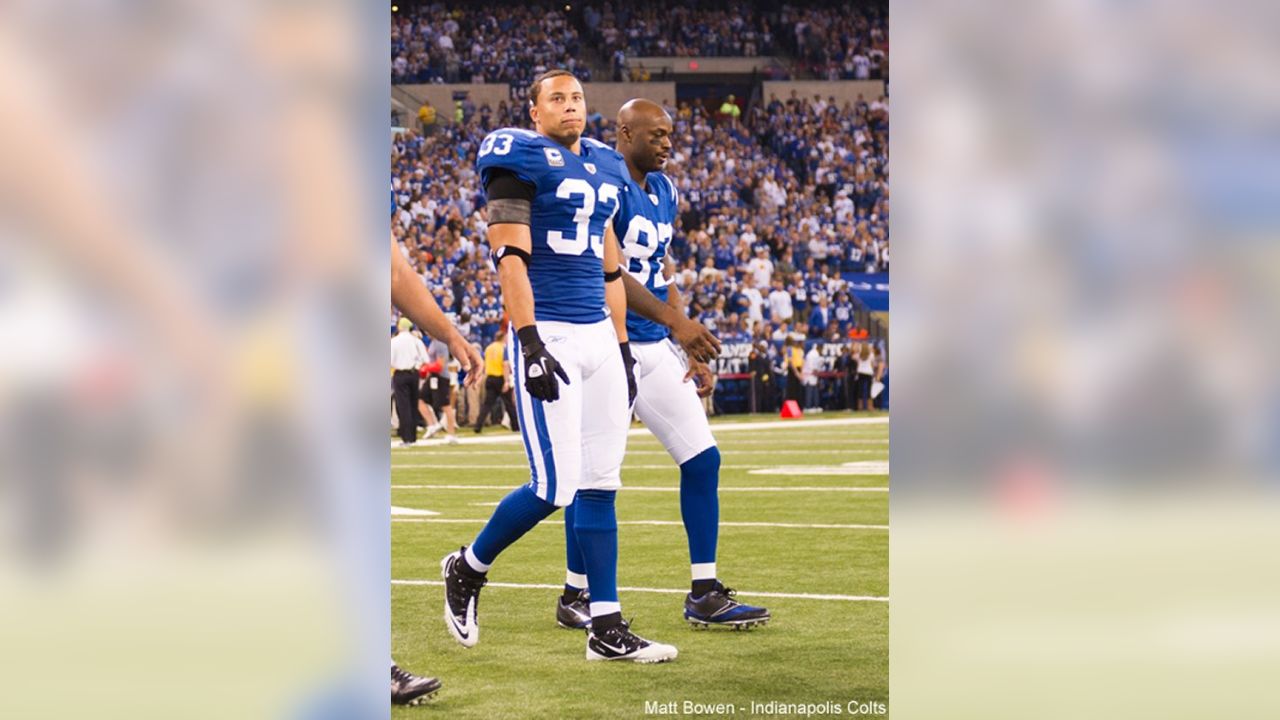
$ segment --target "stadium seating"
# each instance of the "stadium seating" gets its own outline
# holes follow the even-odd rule
[[[523,84],[540,70],[565,66],[586,81],[596,72],[607,72],[611,80],[649,79],[648,72],[629,73],[627,57],[747,57],[785,55],[793,61],[800,76],[827,79],[888,79],[887,8],[873,3],[862,5],[819,3],[796,0],[785,4],[699,0],[658,0],[636,4],[592,2],[582,6],[539,0],[520,4],[407,3],[393,14],[391,30],[392,75],[393,83],[474,82]]]
[[[550,67],[563,67],[573,70],[584,80],[590,80],[590,67],[580,63],[582,48],[577,29],[562,12],[549,5],[518,5],[497,3],[483,7],[436,3],[428,6],[407,6],[393,14],[391,30],[392,58],[392,79],[394,83],[459,82],[527,83],[530,77]]]

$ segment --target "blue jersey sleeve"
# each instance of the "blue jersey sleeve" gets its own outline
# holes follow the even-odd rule
[[[540,136],[533,132],[517,128],[504,128],[490,133],[480,145],[476,163],[477,170],[481,177],[482,186],[487,184],[493,171],[500,168],[513,172],[518,178],[536,188],[550,162],[546,156],[548,151],[539,140]]]

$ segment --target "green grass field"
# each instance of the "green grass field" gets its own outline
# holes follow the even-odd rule
[[[438,562],[444,554],[471,540],[507,491],[528,480],[527,462],[520,442],[466,443],[477,437],[467,429],[461,445],[392,450],[392,552],[392,646],[395,659],[409,671],[441,677],[444,690],[426,706],[393,709],[393,719],[433,715],[462,718],[624,718],[645,716],[645,702],[730,703],[739,715],[751,715],[750,703],[888,702],[888,423],[882,414],[850,425],[850,413],[826,413],[810,417],[821,424],[795,426],[781,420],[767,428],[734,430],[724,424],[776,420],[761,416],[733,416],[717,422],[716,435],[722,454],[718,573],[746,602],[767,606],[774,616],[770,625],[746,632],[690,629],[681,616],[689,581],[687,546],[679,514],[678,470],[652,435],[631,436],[623,469],[624,489],[618,497],[621,603],[637,634],[678,646],[678,660],[660,665],[585,662],[585,634],[556,627],[553,607],[564,576],[564,529],[560,513],[554,514],[498,558],[480,602],[481,643],[468,650],[455,643],[444,626]],[[498,427],[480,437],[518,436]],[[427,510],[438,515],[404,515],[403,510]]]

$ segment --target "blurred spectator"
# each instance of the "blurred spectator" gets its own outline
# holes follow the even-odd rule
[[[747,269],[757,286],[763,287],[767,287],[771,284],[774,270],[774,264],[768,257],[768,249],[764,247],[758,247],[755,252],[755,257],[751,259],[747,265]]]
[[[856,372],[857,368],[853,343],[845,343],[833,369],[837,372],[840,380],[842,408],[851,410],[855,409]]]
[[[876,374],[876,369],[873,357],[872,347],[871,343],[862,343],[858,351],[856,361],[855,410],[870,410],[871,386]]]
[[[873,346],[873,371],[872,405],[880,410],[886,408],[885,401],[887,397],[883,392],[883,385],[887,385],[886,379],[887,371],[887,363],[884,361],[882,351],[880,346]],[[880,393],[875,392],[875,385],[881,384]]]
[[[773,288],[769,294],[768,298],[771,320],[787,322],[791,320],[793,313],[792,299],[789,292],[783,288],[783,284],[781,278],[775,278],[773,282]]]
[[[823,336],[831,320],[831,314],[829,310],[829,305],[826,295],[821,295],[816,306],[813,308],[808,321],[810,338],[818,338]]]
[[[418,110],[417,115],[421,129],[424,134],[430,134],[434,128],[437,118],[437,114],[435,109],[428,101],[424,100]]]
[[[812,344],[805,355],[802,368],[802,380],[804,387],[804,410],[811,410],[820,407],[819,371],[821,364],[821,358],[816,344]]]
[[[785,399],[794,400],[799,404],[802,400],[804,354],[800,342],[793,337],[788,337],[784,343],[782,360],[786,374],[786,384]]]
[[[755,343],[748,357],[748,370],[752,376],[752,392],[755,399],[755,407],[751,409],[756,412],[773,412],[778,408],[775,400],[776,390],[775,373],[770,355],[770,346],[764,340]]]
[[[741,115],[741,108],[737,105],[734,94],[729,94],[718,110],[718,114],[720,118],[736,123]]]

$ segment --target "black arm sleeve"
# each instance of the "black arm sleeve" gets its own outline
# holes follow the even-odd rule
[[[490,172],[485,187],[486,198],[490,202],[497,200],[523,200],[532,203],[536,194],[536,187],[522,180],[512,171],[501,168],[496,168]]]

